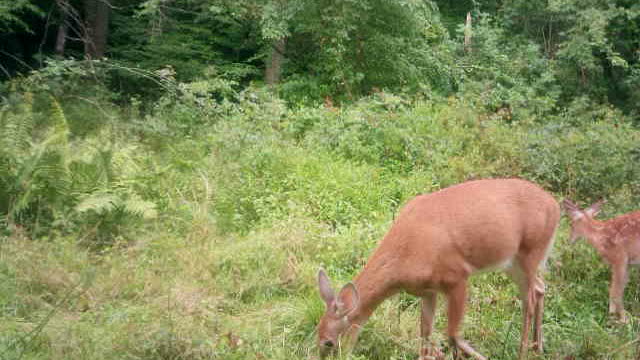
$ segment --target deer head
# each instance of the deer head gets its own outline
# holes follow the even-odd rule
[[[566,198],[562,204],[569,217],[571,220],[571,227],[570,242],[573,243],[580,237],[587,237],[590,233],[591,225],[593,218],[600,212],[601,206],[607,201],[603,199],[596,202],[586,209],[582,210],[574,203]]]
[[[330,282],[324,270],[320,269],[318,273],[318,282],[320,294],[325,303],[326,307],[325,313],[320,320],[318,327],[318,345],[322,359],[335,351],[339,347],[340,336],[350,328],[351,323],[348,317],[358,306],[359,302],[359,297],[357,289],[353,283],[349,283],[344,286],[336,296],[330,284]]]

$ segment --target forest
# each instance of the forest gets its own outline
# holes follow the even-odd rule
[[[600,220],[640,209],[640,1],[625,0],[0,0],[0,359],[283,359],[319,359],[316,327],[326,308],[318,290],[317,270],[323,267],[337,289],[358,274],[408,200],[475,178],[521,178],[539,184],[560,203],[567,198],[583,208],[605,198]],[[611,270],[587,240],[569,241],[570,221],[564,213],[545,270],[544,353],[529,352],[529,359],[640,359],[640,274],[631,270],[623,301],[629,321],[619,321],[608,315]],[[489,359],[517,358],[522,312],[516,285],[501,272],[487,272],[471,278],[461,334]],[[420,354],[420,299],[402,292],[381,304],[363,328],[354,352],[340,357],[356,360],[417,359]],[[452,359],[446,336],[446,301],[439,301],[432,341]]]

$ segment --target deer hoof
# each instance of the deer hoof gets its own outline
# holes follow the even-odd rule
[[[445,360],[445,354],[441,351],[440,350],[435,348],[430,348],[432,349],[423,349],[422,355],[419,358],[419,360]]]

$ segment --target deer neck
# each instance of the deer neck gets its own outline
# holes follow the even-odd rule
[[[395,274],[391,273],[392,267],[388,266],[384,260],[374,258],[369,261],[361,273],[355,278],[353,282],[358,292],[359,298],[359,304],[349,315],[349,319],[353,324],[362,325],[366,322],[376,308],[387,298],[398,292],[398,287],[395,280]]]
[[[603,242],[607,235],[607,225],[606,221],[601,221],[592,219],[586,223],[586,228],[584,232],[585,237],[596,249],[601,250],[603,247]]]

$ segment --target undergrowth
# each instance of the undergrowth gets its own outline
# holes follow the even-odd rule
[[[0,359],[266,359],[316,358],[315,326],[324,309],[315,285],[316,270],[322,265],[340,283],[350,280],[361,268],[405,201],[414,196],[473,178],[517,176],[536,180],[560,199],[566,195],[581,202],[607,196],[606,217],[637,208],[639,169],[636,165],[640,132],[615,111],[574,108],[547,118],[506,119],[462,98],[409,99],[380,92],[350,105],[291,108],[265,90],[250,88],[220,101],[208,95],[211,88],[188,86],[144,111],[133,101],[127,109],[107,104],[93,115],[107,118],[99,127],[91,120],[85,129],[75,103],[37,93],[15,92],[4,99],[0,113],[1,220],[7,229],[0,236]],[[546,349],[543,359],[630,359],[636,353],[639,309],[638,274],[634,273],[624,299],[633,321],[626,325],[610,323],[606,315],[608,270],[591,248],[583,243],[571,247],[566,241],[567,227],[564,221],[545,274],[548,285],[545,313]],[[483,353],[497,360],[516,357],[521,318],[515,287],[503,274],[487,273],[473,278],[462,333]],[[413,359],[417,357],[419,300],[401,294],[382,304],[365,328],[352,359]],[[446,323],[441,300],[433,339],[445,347],[444,329]]]

